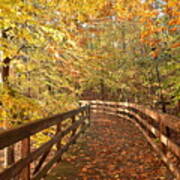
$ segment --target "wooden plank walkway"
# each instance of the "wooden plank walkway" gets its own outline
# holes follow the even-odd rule
[[[79,139],[77,144],[73,145],[63,158],[60,164],[55,167],[48,175],[45,179],[48,180],[106,180],[172,180],[174,179],[172,175],[160,159],[157,154],[153,151],[151,147],[138,129],[129,121],[110,116],[106,116],[100,115],[92,118],[92,123],[90,129]]]

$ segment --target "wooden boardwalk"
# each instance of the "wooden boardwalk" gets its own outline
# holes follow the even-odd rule
[[[48,180],[57,180],[61,179],[72,180],[136,180],[173,180],[173,176],[162,162],[158,156],[147,142],[147,141],[142,134],[131,122],[116,117],[108,116],[93,116],[91,126],[89,129],[78,141],[78,143],[74,145],[69,149],[68,153],[63,156],[61,163],[54,168],[48,175],[45,179]]]
[[[86,101],[81,101],[82,105],[86,105],[73,110],[28,123],[13,129],[1,133],[0,138],[0,150],[17,143],[20,145],[20,151],[16,151],[13,156],[15,161],[11,162],[7,168],[0,172],[0,180],[10,180],[14,177],[19,180],[38,180],[42,179],[51,180],[61,179],[78,180],[152,180],[180,180],[180,146],[179,142],[180,128],[180,120],[178,117],[156,111],[141,105],[126,102]],[[54,134],[51,139],[39,147],[34,149],[32,145],[32,136],[39,132],[41,132],[53,126]],[[91,127],[88,126],[91,121]]]

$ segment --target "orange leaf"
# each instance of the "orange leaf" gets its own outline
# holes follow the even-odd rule
[[[150,54],[153,59],[154,57],[154,59],[158,57],[158,52],[156,51],[152,51]]]
[[[171,48],[175,48],[180,47],[180,43],[174,43],[171,47]]]
[[[178,27],[174,27],[169,30],[170,32],[174,32],[180,29],[176,28]]]

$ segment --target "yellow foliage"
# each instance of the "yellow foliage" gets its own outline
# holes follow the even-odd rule
[[[170,8],[174,8],[180,5],[180,4],[179,0],[168,0],[168,7]]]
[[[29,121],[35,120],[41,117],[41,109],[39,105],[33,101],[27,98],[17,94],[13,92],[10,93],[9,90],[5,89],[3,89],[2,91],[1,89],[0,100],[1,104],[0,109],[0,123],[6,128],[11,128]]]

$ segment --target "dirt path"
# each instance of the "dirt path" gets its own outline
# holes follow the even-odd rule
[[[46,177],[46,180],[57,180],[61,179],[74,180],[172,180],[173,178],[167,169],[164,165],[159,159],[155,152],[151,148],[142,135],[138,129],[130,122],[112,117],[94,117],[90,129],[78,140],[78,144],[72,146],[67,154],[63,157],[63,161]]]

